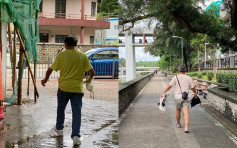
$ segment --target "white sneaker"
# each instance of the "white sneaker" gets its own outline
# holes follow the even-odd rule
[[[73,138],[73,145],[76,146],[80,145],[81,143],[81,141],[79,137],[75,136]]]
[[[50,134],[51,137],[54,137],[63,136],[63,130],[57,130],[56,127],[56,125],[52,130],[52,132]]]

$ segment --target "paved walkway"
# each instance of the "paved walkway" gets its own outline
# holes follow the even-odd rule
[[[5,119],[0,121],[0,148],[3,147],[42,148],[69,147],[73,145],[71,137],[72,114],[70,102],[67,104],[64,133],[64,137],[58,138],[49,136],[51,128],[55,125],[56,119],[57,95],[58,84],[57,80],[50,80],[46,87],[49,92],[49,97],[42,97],[38,99],[37,104],[33,103],[33,84],[30,85],[30,96],[27,96],[26,92],[27,88],[27,80],[23,80],[23,105],[20,106],[16,105],[7,106],[5,114]],[[94,81],[95,98],[90,100],[89,93],[85,88],[85,96],[83,97],[82,118],[81,133],[82,139],[82,143],[79,147],[83,148],[106,147],[118,147],[118,97],[118,80],[96,79]],[[37,81],[40,94],[41,91],[40,80]],[[11,94],[10,84],[9,87],[8,94]],[[11,82],[9,79],[8,84]]]
[[[207,112],[200,106],[196,106],[190,110],[190,133],[188,134],[184,133],[183,128],[176,128],[175,123],[175,112],[176,112],[173,92],[173,88],[169,93],[171,94],[168,98],[167,106],[165,114],[161,114],[157,104],[159,100],[159,96],[160,94],[168,84],[171,78],[165,78],[161,76],[155,75],[147,85],[143,89],[133,105],[127,113],[123,120],[121,121],[119,131],[119,146],[123,148],[144,148],[142,147],[151,148],[164,148],[168,147],[173,148],[190,148],[188,147],[196,148],[205,147],[212,148],[221,148],[225,147],[232,148],[236,148],[236,137],[229,132],[216,120]],[[180,123],[184,126],[183,116]]]

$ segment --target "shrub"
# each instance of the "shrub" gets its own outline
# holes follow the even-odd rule
[[[223,77],[222,79],[224,84],[229,84],[229,82],[232,78],[233,79],[237,78],[237,75],[232,73],[225,73],[224,72]]]
[[[201,79],[202,78],[202,74],[199,74],[198,72],[197,77],[197,78]]]
[[[229,82],[229,87],[230,91],[232,91],[236,93],[237,95],[237,79],[231,79]]]
[[[188,72],[190,73],[185,73],[190,76],[190,77],[197,76],[198,73],[196,72]]]
[[[219,71],[216,75],[217,82],[222,83],[223,82],[222,78],[223,80],[223,73],[219,73]]]
[[[208,72],[205,71],[201,72],[202,76],[207,75],[207,73]]]
[[[207,75],[208,80],[211,81],[212,80],[214,76],[213,72],[208,72]]]

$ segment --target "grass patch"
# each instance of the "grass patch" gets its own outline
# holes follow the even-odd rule
[[[201,79],[205,80],[209,80],[207,78],[207,75],[205,75],[201,77]],[[214,82],[217,82],[216,78],[214,78],[210,81]],[[195,77],[191,77],[193,78],[197,78],[197,76],[193,76]]]

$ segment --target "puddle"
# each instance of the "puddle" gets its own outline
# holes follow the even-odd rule
[[[7,107],[7,112],[5,112],[5,118],[2,124],[0,120],[0,130],[2,134],[0,136],[1,140],[5,147],[45,147],[43,148],[52,147],[72,147],[71,130],[72,114],[70,102],[67,106],[65,112],[65,120],[64,137],[60,139],[61,138],[51,138],[49,135],[50,131],[55,124],[56,116],[56,109],[57,105],[56,97],[52,97],[47,100],[40,100],[36,103],[26,103],[21,106],[15,105]],[[118,127],[114,127],[116,124],[118,108],[117,102],[98,100],[87,99],[83,99],[82,117],[81,130],[81,136],[84,138],[82,142],[82,147],[98,146],[105,147],[117,147],[118,143],[118,135],[116,131]]]

